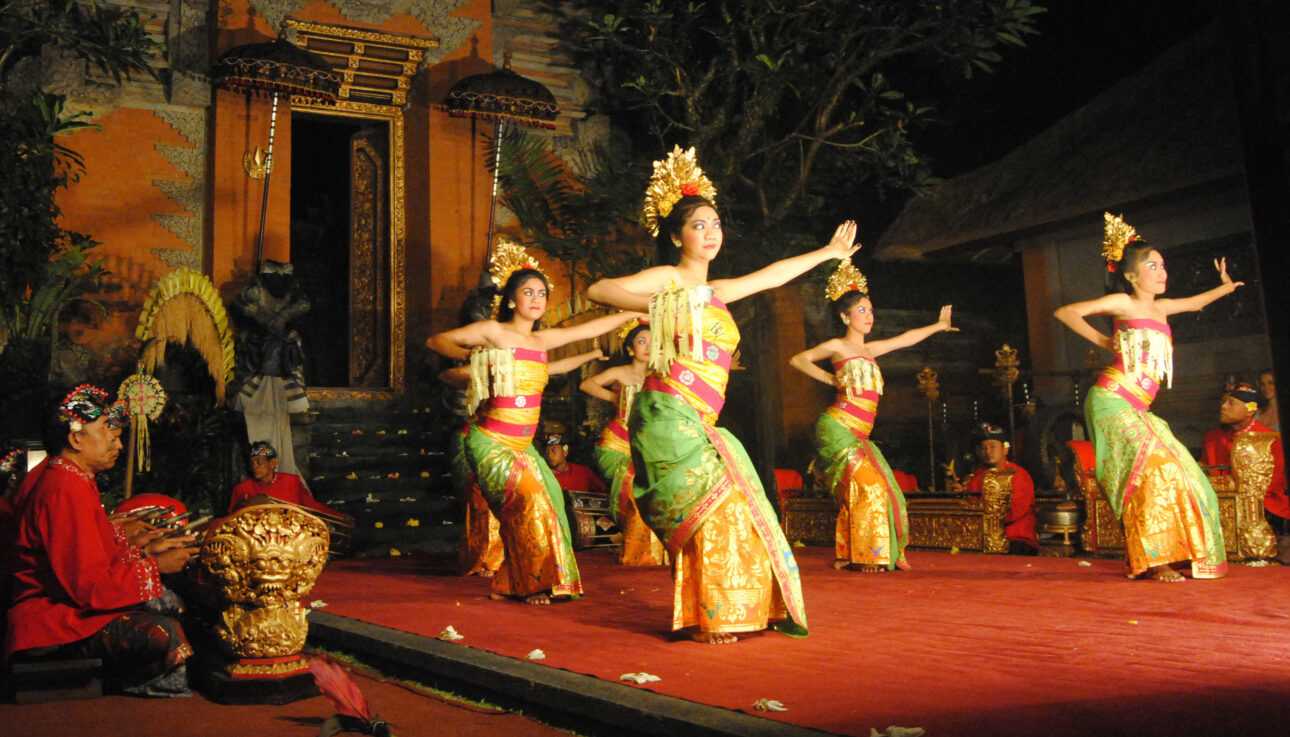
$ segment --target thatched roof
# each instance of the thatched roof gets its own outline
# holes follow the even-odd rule
[[[1220,28],[1213,26],[1176,46],[1137,73],[1121,81],[1000,160],[949,180],[930,194],[910,200],[876,247],[879,258],[968,257],[991,246],[1004,244],[1108,210],[1123,210],[1128,205],[1238,177],[1243,170],[1234,96]]]

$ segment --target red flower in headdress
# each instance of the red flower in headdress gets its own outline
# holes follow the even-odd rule
[[[699,186],[695,183],[688,183],[681,186],[681,191],[682,195],[687,196],[699,195]]]
[[[1115,262],[1111,262],[1107,261],[1107,271],[1114,274],[1117,270],[1117,266]]]

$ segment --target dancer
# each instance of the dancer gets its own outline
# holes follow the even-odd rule
[[[643,222],[655,237],[664,264],[632,275],[595,282],[586,293],[591,300],[625,309],[649,308],[651,332],[649,375],[635,400],[629,424],[636,479],[635,497],[643,518],[662,539],[674,561],[673,630],[698,625],[691,639],[716,645],[736,641],[736,633],[763,630],[772,619],[776,630],[803,637],[807,627],[796,562],[745,450],[728,431],[716,428],[739,332],[726,304],[783,284],[819,264],[855,253],[855,222],[841,223],[826,247],[780,261],[745,276],[708,282],[708,268],[723,246],[721,222],[714,204],[715,188],[696,164],[694,148],[683,153],[678,146],[665,161],[656,162],[645,202]]]
[[[1163,257],[1120,218],[1105,212],[1105,231],[1102,254],[1107,263],[1109,295],[1064,306],[1054,312],[1058,320],[1098,347],[1115,353],[1115,362],[1101,373],[1085,400],[1085,424],[1095,450],[1097,479],[1112,508],[1124,523],[1129,577],[1145,577],[1166,583],[1184,580],[1169,564],[1190,560],[1193,578],[1218,578],[1226,574],[1227,565],[1216,496],[1201,469],[1163,420],[1148,411],[1162,380],[1171,384],[1173,365],[1169,315],[1199,310],[1243,285],[1227,276],[1225,259],[1214,261],[1221,281],[1220,286],[1185,299],[1163,299],[1167,278]],[[1090,315],[1112,315],[1115,335],[1108,337],[1086,322]]]
[[[601,317],[573,327],[534,330],[545,311],[550,284],[521,246],[500,240],[491,261],[492,282],[502,289],[494,301],[495,319],[479,321],[431,336],[426,343],[432,350],[451,358],[471,361],[469,411],[473,417],[465,441],[466,456],[490,508],[499,520],[505,559],[492,582],[492,598],[518,597],[530,604],[549,604],[552,597],[577,597],[583,590],[572,550],[562,494],[552,474],[532,445],[547,377],[547,351],[575,341],[593,338],[637,317],[639,313],[623,313]]]
[[[816,421],[816,437],[823,474],[838,503],[835,537],[835,567],[870,573],[909,567],[903,552],[910,538],[905,499],[879,447],[869,440],[884,384],[876,359],[884,354],[916,344],[938,332],[958,330],[951,326],[952,306],[942,306],[938,321],[885,340],[864,342],[873,327],[875,313],[864,276],[848,258],[841,261],[828,280],[825,295],[830,301],[830,312],[845,327],[844,337],[831,339],[791,357],[790,365],[810,377],[838,389],[836,400]],[[815,364],[827,358],[835,371],[828,373]]]
[[[613,403],[616,408],[616,415],[606,426],[596,446],[595,463],[600,474],[610,481],[609,508],[623,535],[618,562],[624,565],[664,565],[669,561],[662,542],[643,520],[637,508],[633,492],[635,473],[633,468],[627,428],[628,417],[636,394],[645,381],[651,335],[648,322],[633,321],[622,328],[622,350],[629,363],[613,367],[585,379],[579,389],[591,396]]]
[[[458,543],[458,572],[464,576],[476,575],[482,578],[492,578],[500,568],[504,559],[504,547],[500,532],[500,523],[489,509],[488,504],[476,481],[475,474],[466,454],[466,441],[471,425],[476,420],[472,417],[450,436],[450,463],[452,476],[462,507],[462,525]],[[591,351],[557,360],[548,364],[548,376],[554,376],[571,371],[591,361],[603,358],[603,353],[598,347]],[[439,378],[445,383],[464,392],[468,389],[470,380],[469,364],[440,371]]]

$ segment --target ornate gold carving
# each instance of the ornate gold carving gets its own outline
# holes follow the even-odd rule
[[[1002,348],[996,351],[995,376],[996,381],[1006,392],[1019,377],[1019,368],[1020,363],[1017,357],[1017,351],[1005,343]]]
[[[983,548],[985,553],[1000,554],[1007,553],[1009,546],[1003,523],[1011,509],[1012,481],[1016,469],[1002,468],[985,470],[982,481],[983,529]]]
[[[388,196],[388,147],[383,134],[359,133],[352,142],[350,264],[350,350],[349,381],[351,386],[383,386],[388,380],[387,342],[385,338],[389,284],[387,276]]]
[[[204,586],[215,591],[226,605],[215,631],[224,649],[235,658],[269,658],[295,655],[303,647],[308,629],[305,613],[299,602],[312,588],[327,559],[329,536],[326,526],[315,517],[292,505],[258,505],[245,508],[222,520],[207,534],[199,555],[200,568],[199,579]]]
[[[910,546],[919,548],[948,549],[956,548],[967,551],[982,551],[985,547],[985,519],[981,510],[962,498],[934,498],[930,499],[909,499],[907,505],[910,534]]]
[[[833,547],[835,538],[837,511],[837,503],[833,498],[799,497],[787,499],[784,506],[785,534],[790,541],[800,541],[810,545]]]
[[[235,677],[252,677],[267,678],[291,675],[308,671],[308,661],[299,656],[286,659],[278,659],[255,661],[238,661],[227,665],[226,670]]]
[[[1240,432],[1235,435],[1231,458],[1232,472],[1236,488],[1236,498],[1234,504],[1234,525],[1236,529],[1235,549],[1241,559],[1271,559],[1277,556],[1276,538],[1264,514],[1263,502],[1273,477],[1274,468],[1273,445],[1280,435],[1274,432]]]
[[[389,105],[400,106],[406,104],[411,77],[417,72],[425,58],[425,50],[439,46],[437,39],[287,19],[286,23],[293,42],[326,59],[335,71],[343,75],[345,81],[340,91],[340,99],[347,100],[353,97],[371,101],[380,100]]]

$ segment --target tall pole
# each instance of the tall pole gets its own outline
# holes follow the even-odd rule
[[[275,91],[272,95],[271,118],[267,152],[264,167],[264,178],[259,229],[256,247],[256,256],[253,268],[258,271],[258,267],[262,259],[264,235],[265,234],[270,180],[273,163],[273,151],[276,128],[276,114],[278,106],[279,93]]]
[[[924,392],[928,405],[929,451],[929,491],[936,491],[936,472],[934,442],[934,405],[939,396],[939,386],[937,380],[937,373],[929,367],[924,367],[917,375],[920,391]]]

